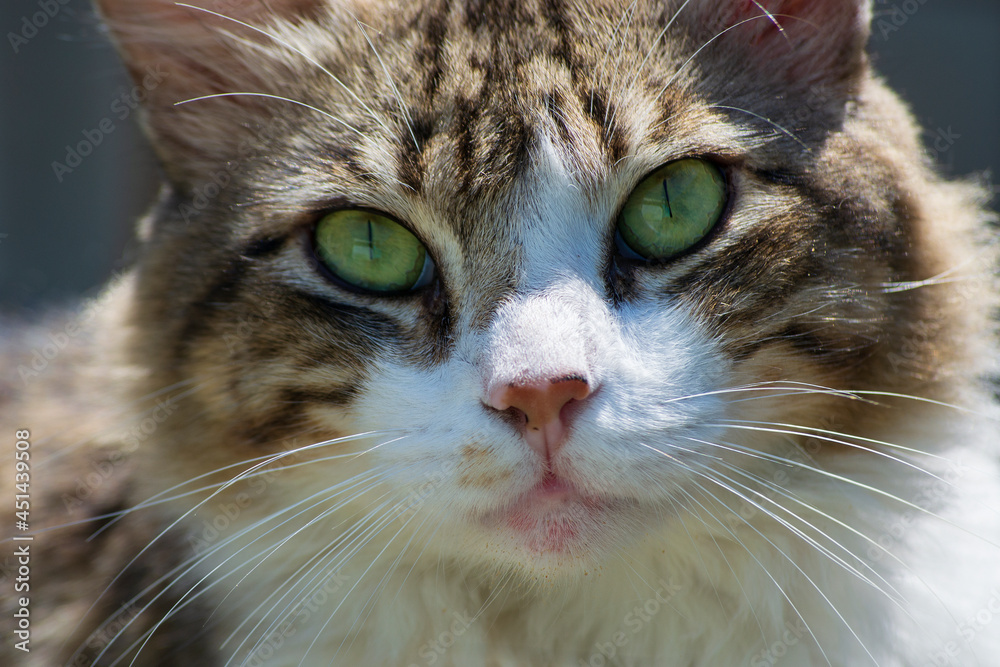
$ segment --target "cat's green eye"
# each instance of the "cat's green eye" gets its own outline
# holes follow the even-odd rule
[[[329,214],[320,220],[315,229],[315,246],[318,257],[334,276],[351,286],[372,292],[387,293],[412,291],[430,283],[434,275],[434,265],[424,245],[415,235],[398,223],[382,215],[364,210],[341,210]]]
[[[704,160],[690,158],[676,161],[663,166],[640,183],[633,192],[623,208],[618,221],[618,241],[620,249],[628,257],[632,253],[645,260],[666,260],[685,252],[704,238],[718,222],[726,206],[727,190],[725,178],[718,167]]]

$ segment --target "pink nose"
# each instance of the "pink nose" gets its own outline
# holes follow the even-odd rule
[[[488,397],[490,406],[501,411],[513,408],[524,416],[523,433],[528,445],[547,460],[561,447],[567,436],[572,411],[567,409],[571,402],[584,400],[592,393],[587,381],[575,374],[559,378],[505,384],[491,390]]]

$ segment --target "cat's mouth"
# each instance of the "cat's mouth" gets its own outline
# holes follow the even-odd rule
[[[585,492],[566,479],[549,472],[538,483],[519,496],[511,503],[483,517],[483,522],[489,528],[505,533],[530,552],[541,555],[545,554],[560,555],[578,552],[600,527],[607,525],[606,515],[612,509],[614,502]]]

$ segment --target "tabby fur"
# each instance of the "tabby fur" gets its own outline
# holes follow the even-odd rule
[[[996,406],[983,380],[997,354],[990,320],[997,293],[985,200],[977,185],[943,180],[925,155],[909,112],[871,69],[865,49],[872,6],[863,0],[365,0],[190,1],[201,10],[160,0],[98,0],[134,80],[159,73],[145,106],[145,124],[166,172],[166,185],[139,229],[140,257],[91,307],[5,335],[0,435],[30,428],[35,475],[31,654],[0,648],[5,664],[198,665],[626,665],[658,667],[998,665],[1000,624],[974,621],[995,603],[1000,548]],[[495,519],[545,472],[506,416],[484,405],[489,382],[579,370],[599,389],[576,415],[570,440],[550,464],[606,503],[600,513],[570,517],[563,549],[521,541]],[[613,222],[633,187],[658,166],[691,155],[723,165],[731,191],[726,219],[701,246],[673,261],[649,266],[616,254]],[[439,274],[432,286],[412,295],[380,297],[341,288],[319,270],[310,235],[319,214],[345,207],[379,210],[408,225],[431,250]],[[36,352],[80,320],[80,330],[41,371],[31,365]],[[5,590],[4,624],[16,605]]]

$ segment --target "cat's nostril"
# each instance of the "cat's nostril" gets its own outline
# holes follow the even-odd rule
[[[491,389],[488,395],[488,405],[498,411],[507,412],[516,418],[520,424],[527,442],[534,450],[547,459],[558,450],[566,439],[573,411],[567,409],[573,401],[582,401],[592,394],[592,390],[587,380],[581,376],[570,374],[556,378],[518,382],[503,383]]]

